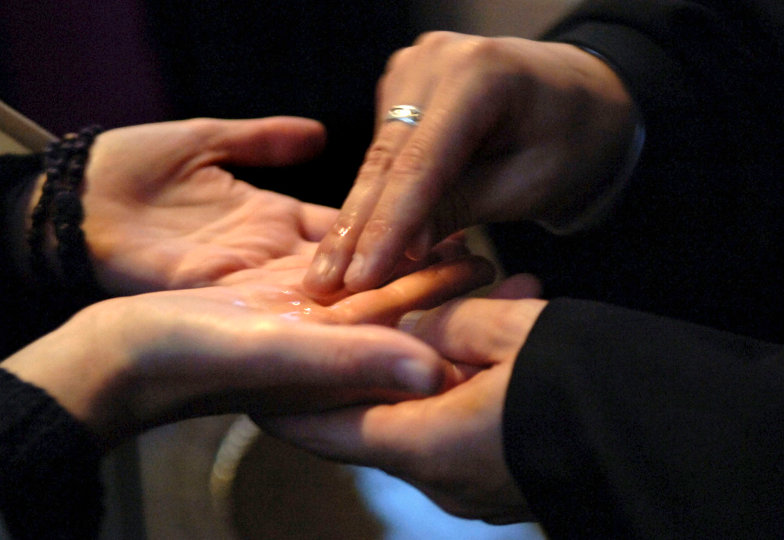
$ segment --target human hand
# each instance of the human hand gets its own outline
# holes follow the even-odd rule
[[[322,237],[336,216],[336,210],[304,203],[283,195],[258,189],[235,178],[220,166],[283,166],[310,159],[321,150],[324,140],[323,127],[316,121],[288,116],[251,120],[225,120],[201,119],[136,126],[107,131],[99,136],[92,147],[85,175],[84,207],[86,216],[83,226],[99,282],[111,294],[123,294],[201,286],[214,283],[236,271],[263,267],[276,261],[280,265],[286,257],[312,256],[312,244]]]
[[[265,430],[306,449],[332,459],[382,469],[416,486],[446,511],[462,517],[475,518],[498,524],[530,519],[525,500],[517,488],[505,462],[502,444],[502,415],[506,392],[515,359],[530,330],[547,302],[539,300],[513,300],[492,298],[455,300],[423,315],[412,329],[412,333],[429,344],[444,356],[462,365],[465,371],[478,371],[470,379],[436,396],[389,405],[364,406],[319,414],[257,419]],[[505,298],[513,296],[509,285],[517,289],[517,297],[531,286],[517,278],[517,283],[508,283],[499,294]]]
[[[611,183],[625,160],[637,122],[634,103],[617,76],[604,62],[574,46],[512,38],[490,38],[441,32],[423,35],[415,45],[394,54],[379,85],[376,134],[355,183],[333,227],[323,240],[304,283],[308,292],[324,295],[343,286],[355,291],[373,287],[387,279],[393,264],[406,250],[413,259],[421,256],[440,239],[468,225],[509,220],[532,219],[559,226],[580,215]],[[387,111],[396,104],[413,104],[425,111],[420,124],[413,128],[400,122],[383,122]]]
[[[460,374],[427,345],[397,330],[367,323],[393,323],[408,310],[432,306],[491,279],[493,269],[477,257],[434,266],[406,276],[378,290],[363,292],[326,307],[310,300],[303,294],[236,276],[234,286],[160,292],[102,301],[79,312],[66,324],[8,358],[0,366],[47,391],[109,446],[150,426],[192,416],[251,410],[257,415],[318,410],[359,402],[382,401],[429,394],[456,383]]]

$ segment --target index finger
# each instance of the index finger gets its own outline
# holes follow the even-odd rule
[[[411,127],[395,122],[381,125],[366,155],[355,182],[334,223],[322,240],[304,281],[305,290],[316,296],[327,296],[343,287],[343,277],[350,263],[358,239],[383,192],[389,170],[397,154],[407,138],[411,136]]]
[[[461,74],[458,66],[456,72],[445,75],[436,88],[420,123],[400,150],[387,174],[387,181],[371,214],[359,233],[352,259],[343,279],[348,290],[367,290],[388,278],[395,265],[415,239],[427,238],[431,245],[448,235],[474,222],[469,201],[463,199],[455,187],[459,178],[496,118],[495,102],[488,100],[488,93],[474,73]]]
[[[327,296],[342,288],[344,274],[351,261],[357,241],[384,189],[389,171],[400,150],[411,136],[417,122],[388,121],[388,111],[396,105],[424,107],[429,99],[434,82],[434,74],[428,67],[427,59],[420,58],[423,53],[420,47],[414,46],[397,51],[388,63],[386,72],[379,82],[376,117],[376,131],[353,186],[332,228],[323,239],[304,281],[305,289],[314,296]]]

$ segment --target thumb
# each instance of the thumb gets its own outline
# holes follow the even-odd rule
[[[209,147],[218,155],[217,162],[243,166],[274,167],[291,165],[313,159],[323,150],[326,140],[325,128],[320,122],[311,119],[296,117],[279,116],[258,119],[242,120],[217,120],[215,126],[215,134],[210,138]]]
[[[267,364],[257,373],[260,384],[345,389],[383,389],[419,395],[429,395],[437,392],[446,385],[454,384],[455,371],[451,364],[440,357],[438,353],[422,341],[395,329],[376,325],[331,325],[296,322],[282,325],[270,344],[259,352],[269,358],[287,359],[283,362],[276,361]]]

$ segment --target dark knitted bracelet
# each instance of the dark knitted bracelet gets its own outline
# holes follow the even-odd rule
[[[90,147],[96,137],[102,130],[97,126],[91,126],[65,136],[60,140],[49,143],[44,158],[45,179],[40,198],[32,213],[32,224],[28,234],[28,242],[34,274],[47,288],[66,288],[70,293],[87,298],[98,290],[83,232],[80,228],[84,218],[80,197],[85,167]],[[61,275],[54,271],[47,258],[46,248],[51,223],[57,244],[57,256]]]

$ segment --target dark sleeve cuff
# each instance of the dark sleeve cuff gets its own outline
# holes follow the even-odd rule
[[[19,201],[30,184],[41,172],[42,168],[41,157],[37,155],[1,155],[0,160],[0,214],[2,221],[2,228],[5,232],[0,238],[0,273],[4,280],[11,279],[19,280],[18,273],[14,265],[15,257],[12,252],[17,247],[10,241],[8,231],[18,230],[19,224],[11,222],[18,217],[18,209]]]
[[[552,537],[650,538],[655,537],[773,537],[784,528],[784,397],[784,357],[782,347],[642,313],[590,302],[562,299],[551,302],[540,317],[519,356],[511,380],[504,413],[504,444],[509,467],[537,517]]]
[[[0,368],[0,508],[7,526],[14,538],[47,539],[89,539],[97,536],[102,513],[99,467],[102,453],[91,433],[42,390],[21,380]]]
[[[17,266],[18,254],[18,246],[14,242],[14,237],[20,234],[20,224],[13,221],[20,218],[17,211],[20,199],[30,184],[41,172],[41,158],[36,155],[2,155],[0,159],[0,216],[3,233],[0,237],[0,324],[4,330],[0,334],[0,358],[6,357],[38,335],[39,329],[35,319],[42,314],[37,308],[33,290],[25,276],[21,275]]]
[[[544,39],[573,44],[594,51],[609,61],[616,72],[626,85],[645,117],[646,123],[655,121],[660,114],[664,114],[670,120],[694,109],[695,103],[691,98],[692,90],[687,83],[681,65],[675,61],[649,36],[633,27],[617,23],[591,20],[571,23],[567,22],[547,34]]]

